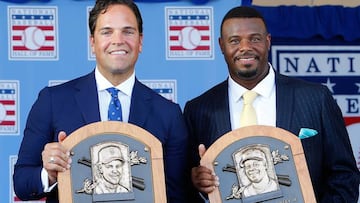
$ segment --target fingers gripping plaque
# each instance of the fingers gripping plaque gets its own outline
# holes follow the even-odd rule
[[[71,151],[72,161],[70,170],[60,173],[58,177],[59,199],[61,203],[108,202],[150,202],[161,203],[166,202],[165,183],[163,171],[163,159],[161,142],[148,132],[141,128],[131,124],[113,121],[107,121],[90,124],[79,129],[74,132],[65,139],[62,144]]]

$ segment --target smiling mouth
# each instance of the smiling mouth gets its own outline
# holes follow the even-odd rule
[[[256,60],[259,58],[254,56],[255,57],[249,57],[245,58],[238,56],[234,58],[234,61],[241,61],[246,62]]]
[[[124,55],[128,53],[128,52],[124,50],[120,50],[118,51],[114,51],[108,52],[112,55]]]

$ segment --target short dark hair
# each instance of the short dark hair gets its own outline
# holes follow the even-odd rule
[[[139,33],[143,33],[143,22],[140,11],[138,7],[133,1],[134,0],[96,0],[95,6],[94,6],[90,12],[88,23],[91,36],[93,36],[95,30],[96,24],[99,14],[104,13],[105,13],[109,6],[118,4],[120,5],[124,5],[130,8],[133,12],[135,14],[138,26]]]
[[[265,26],[266,32],[267,30],[266,22],[265,20],[261,13],[254,8],[253,7],[245,6],[237,6],[239,7],[235,7],[228,11],[224,17],[221,23],[220,31],[220,35],[221,35],[223,27],[224,22],[228,19],[235,18],[260,18],[263,22]]]

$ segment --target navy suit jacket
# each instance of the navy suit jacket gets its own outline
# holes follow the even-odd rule
[[[315,194],[318,202],[330,203],[333,202],[357,202],[359,186],[359,174],[341,112],[327,87],[317,84],[306,82],[298,79],[292,78],[276,73],[275,79],[276,87],[276,126],[287,130],[296,135],[298,135],[301,128],[308,128],[317,130],[318,134],[312,137],[301,140],[303,147]],[[231,130],[228,94],[228,82],[226,80],[206,92],[200,96],[186,103],[184,111],[185,118],[188,126],[191,146],[190,158],[192,167],[199,165],[198,144],[203,143],[207,148],[221,136]]]
[[[25,130],[13,176],[14,184],[14,189],[18,197],[25,200],[36,199],[46,196],[48,202],[57,202],[57,190],[44,195],[40,175],[42,167],[41,153],[46,143],[59,141],[57,137],[60,131],[65,131],[68,135],[77,129],[87,124],[100,121],[99,104],[94,71],[89,74],[58,86],[44,88],[40,93],[29,114]],[[188,136],[185,123],[180,106],[164,98],[152,90],[141,83],[136,79],[132,94],[129,118],[129,122],[145,129],[158,138],[162,143],[164,155],[164,164],[168,202],[184,202],[184,196],[183,189],[186,164],[186,151],[188,140]]]

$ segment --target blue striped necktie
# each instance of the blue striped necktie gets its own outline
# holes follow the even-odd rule
[[[106,89],[111,95],[111,100],[109,105],[108,114],[108,120],[117,121],[122,121],[122,113],[121,104],[119,100],[118,95],[119,90],[113,87],[111,88]]]

